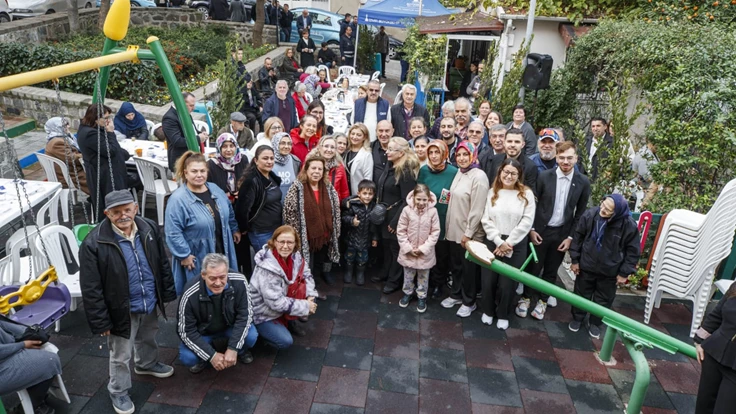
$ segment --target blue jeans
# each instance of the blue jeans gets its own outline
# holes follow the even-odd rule
[[[358,266],[364,266],[368,261],[369,256],[368,250],[359,250],[352,247],[347,247],[345,254],[345,260],[346,264],[351,265],[357,261]]]
[[[256,325],[259,336],[277,349],[288,349],[293,343],[293,338],[287,327],[273,320]]]
[[[179,347],[179,359],[184,366],[191,367],[202,361],[201,359],[182,342]],[[253,323],[250,327],[246,337],[245,343],[243,347],[238,353],[240,355],[244,354],[248,349],[254,346],[258,337],[258,331]],[[213,340],[221,338],[229,338],[232,334],[232,328],[229,328],[225,331],[216,335],[204,336],[201,337],[211,345]]]
[[[400,60],[401,69],[400,82],[402,83],[406,82],[409,69],[409,62],[402,59]]]
[[[273,230],[269,232],[258,233],[254,232],[248,232],[247,234],[250,242],[255,252],[260,251],[263,247],[269,241],[273,234]]]

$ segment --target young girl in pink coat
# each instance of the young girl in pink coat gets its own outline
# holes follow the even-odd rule
[[[426,309],[426,302],[429,271],[436,263],[434,248],[438,241],[440,230],[439,216],[435,206],[437,200],[426,185],[418,184],[407,196],[407,205],[403,210],[400,216],[396,232],[400,248],[398,259],[398,263],[404,267],[404,280],[403,289],[404,295],[398,304],[404,308],[408,306],[415,292],[418,298],[417,311],[423,313]],[[415,275],[417,280],[416,289],[414,281]]]

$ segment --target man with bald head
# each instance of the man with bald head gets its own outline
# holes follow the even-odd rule
[[[386,151],[388,147],[389,140],[393,137],[394,129],[390,121],[386,120],[382,120],[378,122],[376,129],[376,140],[371,143],[371,147],[373,159],[373,177],[375,181],[381,176],[386,167],[387,161]]]

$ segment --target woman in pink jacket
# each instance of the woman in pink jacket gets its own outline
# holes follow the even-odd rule
[[[439,216],[435,206],[437,199],[425,184],[417,184],[413,191],[408,194],[406,199],[407,205],[403,210],[399,219],[396,233],[400,248],[398,259],[398,263],[404,267],[404,280],[403,289],[404,295],[398,304],[403,308],[407,307],[416,291],[418,299],[417,311],[421,313],[426,310],[426,302],[429,271],[436,263],[434,248],[438,241],[440,232],[440,225]],[[417,280],[416,289],[414,281],[415,275]]]

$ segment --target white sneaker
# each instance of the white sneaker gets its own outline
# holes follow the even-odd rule
[[[484,313],[481,318],[482,323],[487,325],[491,326],[493,322],[493,317],[491,317],[487,315]]]
[[[462,300],[451,298],[453,297],[448,297],[441,302],[441,306],[448,309],[454,307],[455,305],[462,304]]]
[[[538,320],[543,320],[545,312],[546,312],[547,304],[539,299],[534,309],[531,314],[533,318],[537,319]]]
[[[518,304],[515,310],[515,312],[519,317],[523,318],[527,317],[528,311],[530,304],[530,299],[526,298],[521,298],[518,302]]]
[[[553,308],[557,306],[557,300],[555,297],[551,296],[548,298],[547,305],[547,306]]]
[[[524,291],[524,287],[523,283],[519,283],[516,290],[516,294],[518,295],[522,295]]]
[[[466,318],[464,317],[469,317],[474,310],[476,310],[476,306],[475,304],[471,307],[470,307],[463,305],[460,307],[456,314],[459,317]]]
[[[496,327],[501,330],[506,330],[509,326],[509,321],[504,319],[498,319]]]

